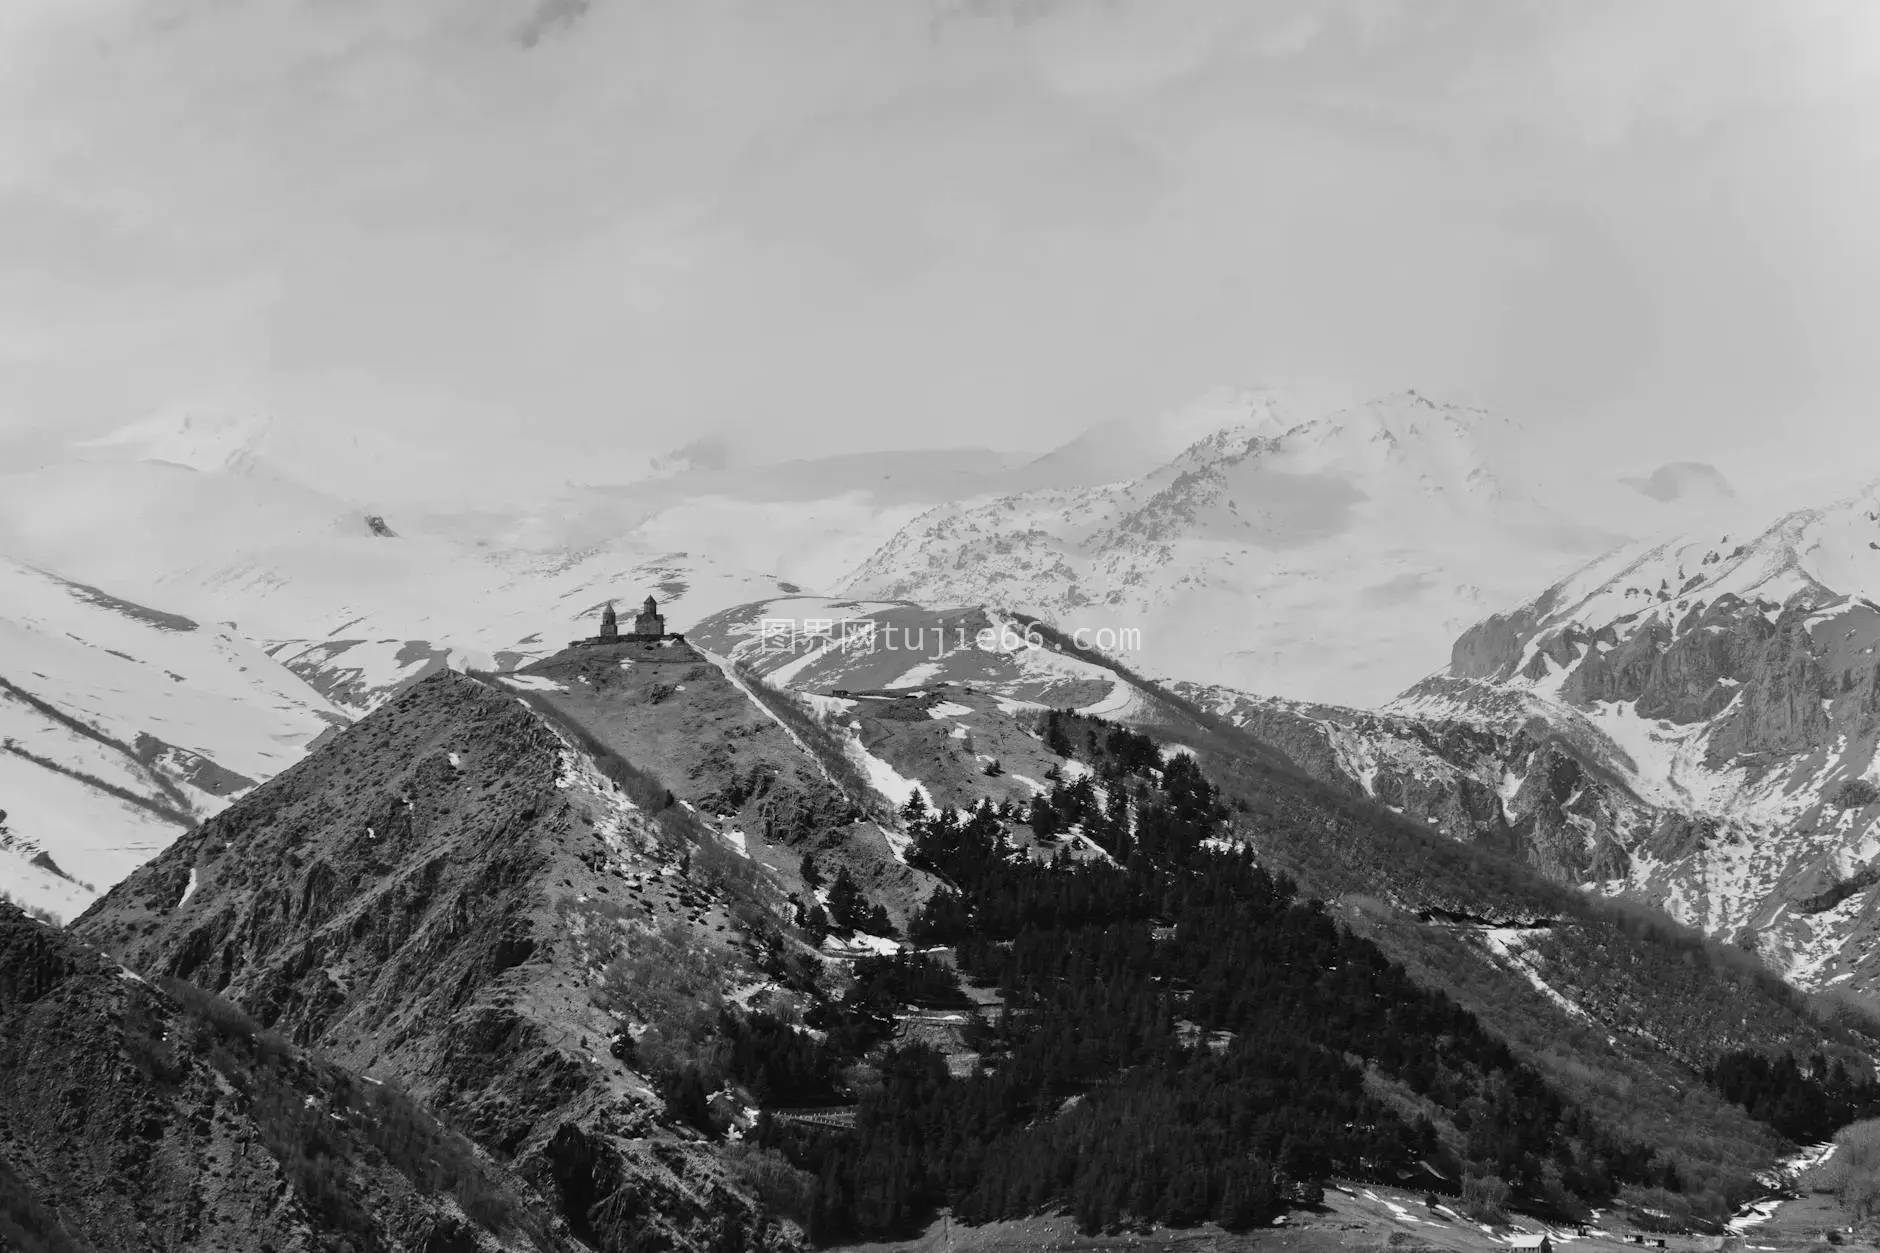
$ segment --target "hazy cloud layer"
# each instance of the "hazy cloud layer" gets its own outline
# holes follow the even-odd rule
[[[549,444],[663,451],[720,430],[751,451],[984,443],[1043,447],[1101,420],[1150,413],[1224,381],[1303,377],[1418,388],[1619,437],[1641,457],[1691,455],[1766,438],[1777,417],[1860,440],[1874,390],[1880,7],[1814,0],[1281,2],[1242,0],[387,0],[18,0],[0,19],[0,428],[109,426],[196,392],[249,391],[293,419],[323,415],[462,441],[522,427]],[[1820,455],[1786,436],[1775,454]]]

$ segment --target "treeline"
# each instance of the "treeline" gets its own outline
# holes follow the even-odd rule
[[[1817,1053],[1804,1065],[1791,1053],[1774,1059],[1746,1049],[1723,1054],[1704,1075],[1724,1096],[1789,1139],[1803,1144],[1825,1141],[1850,1123],[1880,1116],[1880,1084],[1870,1077],[1855,1078],[1838,1058],[1832,1061]]]
[[[986,803],[970,816],[909,812],[910,858],[949,881],[910,926],[916,943],[952,945],[961,972],[1000,991],[1001,1011],[972,1038],[982,1057],[972,1074],[953,1076],[942,1057],[919,1045],[886,1049],[878,1082],[862,1093],[852,1136],[765,1119],[756,1137],[817,1178],[810,1223],[817,1239],[871,1238],[909,1229],[942,1204],[968,1222],[1014,1217],[1064,1205],[1092,1232],[1135,1222],[1261,1224],[1335,1175],[1391,1181],[1504,1180],[1527,1204],[1574,1212],[1629,1185],[1677,1191],[1683,1180],[1648,1148],[1618,1140],[1562,1099],[1451,1000],[1420,987],[1370,943],[1349,933],[1225,836],[1230,811],[1190,756],[1163,759],[1148,737],[1061,713],[1045,720],[1043,733],[1093,766],[1090,776],[1060,784],[1022,815],[1037,829],[1081,831],[1110,856],[1075,858],[1064,846],[1044,860],[1017,846],[1011,822]],[[1387,1104],[1367,1085],[1367,1071],[1412,1092],[1444,1125]]]

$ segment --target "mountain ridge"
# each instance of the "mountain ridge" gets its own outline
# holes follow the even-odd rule
[[[1831,503],[1760,516],[1744,509],[1733,524],[1622,548],[1596,559],[1517,608],[1492,615],[1458,635],[1448,669],[1419,682],[1376,712],[1272,699],[1218,685],[1182,685],[1198,700],[1296,752],[1316,776],[1385,802],[1457,839],[1501,846],[1560,881],[1665,908],[1677,920],[1751,949],[1804,986],[1868,995],[1874,973],[1864,954],[1874,921],[1872,886],[1880,816],[1869,799],[1880,749],[1880,609],[1880,492],[1869,486]]]
[[[1134,631],[1131,663],[1170,679],[1201,672],[1232,686],[1349,703],[1381,701],[1428,672],[1458,632],[1531,585],[1536,562],[1567,574],[1573,560],[1596,556],[1629,533],[1666,527],[1684,505],[1655,501],[1614,481],[1559,470],[1526,449],[1518,425],[1492,414],[1438,402],[1411,391],[1330,413],[1289,413],[1282,397],[1250,392],[1209,411],[1213,427],[1164,464],[1139,467],[1128,481],[1081,488],[1055,488],[939,507],[914,520],[834,587],[838,594],[939,604],[992,603],[1036,614],[1061,627]]]

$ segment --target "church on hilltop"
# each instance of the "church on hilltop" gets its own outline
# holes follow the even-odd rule
[[[596,646],[664,643],[668,641],[684,643],[684,635],[666,632],[664,616],[659,613],[655,598],[649,595],[634,619],[631,632],[622,632],[613,602],[609,601],[602,611],[598,636],[572,642],[572,646]]]

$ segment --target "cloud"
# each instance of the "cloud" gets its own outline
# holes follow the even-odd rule
[[[1467,391],[1539,418],[1674,444],[1748,434],[1783,405],[1826,422],[1880,381],[1865,348],[1874,270],[1874,9],[1825,3],[1295,3],[1290,0],[674,0],[226,4],[205,0],[75,0],[7,7],[0,29],[0,375],[15,421],[98,427],[225,384],[361,429],[452,412],[485,436],[657,451],[715,431],[749,452],[987,442],[1044,446],[1099,420],[1148,415],[1222,382],[1276,373]]]
[[[517,30],[516,37],[523,46],[532,47],[544,37],[575,26],[592,6],[592,0],[540,0],[534,10]]]

